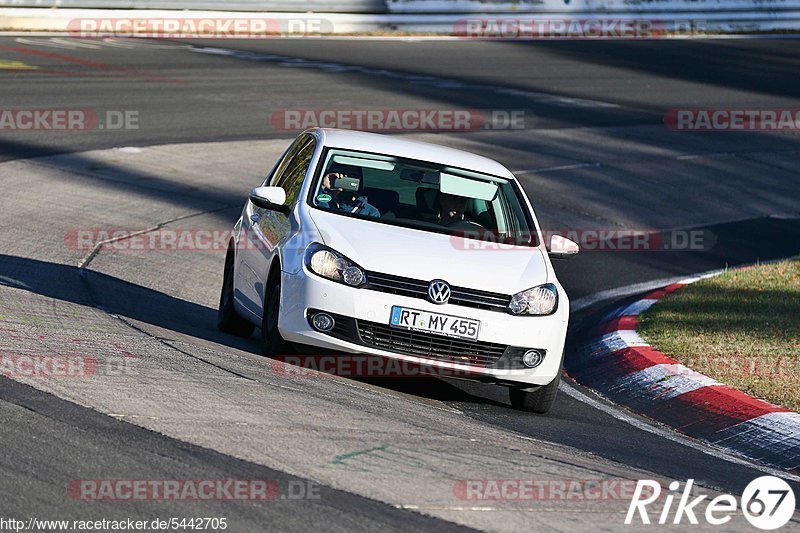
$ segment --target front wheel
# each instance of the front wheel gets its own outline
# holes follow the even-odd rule
[[[261,329],[262,335],[262,353],[267,356],[278,355],[282,353],[286,353],[289,347],[285,340],[282,338],[278,329],[278,320],[280,312],[280,304],[281,288],[280,273],[278,273],[277,278],[266,290]]]
[[[563,354],[557,375],[549,384],[540,387],[532,391],[526,390],[520,387],[509,389],[509,393],[511,405],[517,409],[540,414],[546,414],[552,408],[557,394],[562,372],[564,355]]]
[[[234,282],[233,278],[234,274],[234,250],[230,247],[226,256],[224,269],[223,280],[218,311],[218,319],[217,323],[218,329],[226,333],[242,337],[248,337],[253,333],[255,326],[240,316],[234,306]]]

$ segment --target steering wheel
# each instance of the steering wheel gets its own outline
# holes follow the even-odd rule
[[[485,230],[486,228],[482,225],[476,222],[468,220],[456,220],[445,225],[446,227],[454,229],[472,229],[479,228]]]

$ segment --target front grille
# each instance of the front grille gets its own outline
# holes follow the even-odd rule
[[[355,319],[338,315],[333,315],[335,321],[334,326],[329,333],[330,334],[335,337],[346,339],[353,336],[353,332],[355,329]]]
[[[388,351],[448,362],[486,367],[493,366],[505,351],[506,345],[453,338],[441,335],[395,328],[388,325],[360,320],[355,320],[359,336],[363,344]]]
[[[357,319],[341,315],[329,313],[335,320],[335,327],[327,334],[338,339],[391,352],[405,354],[432,360],[477,366],[487,368],[522,368],[521,356],[527,348],[508,346],[501,344],[453,338],[443,335],[393,328],[386,324]],[[317,311],[309,310],[307,315],[310,317]]]
[[[427,299],[429,282],[374,272],[366,272],[367,282],[364,288],[399,295]],[[457,305],[505,312],[510,301],[510,296],[467,288],[451,287],[451,295],[448,303]]]

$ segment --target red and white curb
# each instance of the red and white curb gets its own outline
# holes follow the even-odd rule
[[[684,434],[747,458],[796,474],[800,474],[800,414],[748,395],[692,370],[655,349],[637,334],[638,316],[660,299],[689,284],[714,274],[679,281],[650,292],[640,299],[606,314],[596,325],[581,334],[582,341],[574,352],[568,373],[572,378],[636,412],[668,425]]]

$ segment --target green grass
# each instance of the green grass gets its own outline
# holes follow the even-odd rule
[[[692,284],[659,301],[640,317],[639,332],[645,340],[659,350],[695,370],[749,394],[796,411],[800,410],[800,301],[800,257],[791,260],[740,270],[736,270]]]

